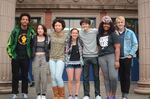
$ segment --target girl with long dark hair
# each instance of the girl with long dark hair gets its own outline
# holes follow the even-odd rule
[[[106,99],[116,99],[115,94],[116,96],[117,84],[117,77],[119,65],[120,48],[119,38],[117,34],[115,33],[115,29],[111,19],[109,16],[105,16],[102,18],[102,22],[100,23],[97,37],[97,43],[99,47],[99,55],[98,53],[99,57],[98,60],[102,70],[104,77],[104,81],[106,92]]]
[[[49,72],[49,65],[48,63],[49,59],[50,43],[50,39],[47,35],[47,30],[45,26],[41,24],[39,24],[36,29],[36,31],[37,35],[35,36],[34,36],[32,44],[32,53],[33,61],[32,63],[33,67],[33,71],[35,83],[36,92],[37,96],[37,99],[46,99],[47,87],[47,76]]]
[[[75,95],[74,99],[78,99],[78,97],[80,86],[80,80],[83,63],[82,54],[82,48],[83,44],[80,38],[79,37],[79,30],[77,28],[73,28],[70,32],[71,32],[70,36],[66,44],[65,55],[65,59],[66,59],[65,61],[67,68],[66,67],[68,78],[68,87],[69,95],[68,99],[73,99],[73,93],[72,90],[73,92],[72,88],[73,78],[75,76],[76,83],[75,86]]]

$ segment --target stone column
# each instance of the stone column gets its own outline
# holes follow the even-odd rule
[[[10,58],[8,56],[6,52],[6,46],[8,38],[12,29],[14,25],[15,13],[16,4],[16,0],[0,0],[0,93],[6,93],[11,92],[11,85],[10,87],[11,79],[11,73]]]
[[[140,64],[139,68],[140,66],[140,78],[137,84],[138,84],[137,88],[136,88],[133,90],[137,93],[146,94],[150,94],[150,59],[149,61],[150,57],[150,26],[149,28],[150,22],[150,1],[148,0],[138,0],[138,10],[139,26],[139,52]]]

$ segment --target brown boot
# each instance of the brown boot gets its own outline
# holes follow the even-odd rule
[[[52,87],[53,92],[54,96],[53,99],[59,99],[59,93],[58,92],[59,90],[57,86],[56,87]]]
[[[59,91],[58,90],[59,94],[59,99],[65,99],[65,91],[64,87],[58,87]]]

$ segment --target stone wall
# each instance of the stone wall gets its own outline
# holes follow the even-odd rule
[[[124,9],[137,10],[137,0],[21,0],[24,2],[17,2],[17,8],[39,8],[56,9],[69,9],[67,8],[74,9]]]
[[[14,24],[15,18],[15,14],[16,0],[0,0],[0,35],[1,33],[0,40],[0,93],[3,92],[10,92],[11,90],[9,85],[11,82],[11,72],[10,59],[7,54],[6,51],[6,49],[7,41],[11,31],[12,31]]]
[[[137,88],[135,88],[135,92],[137,93],[148,94],[150,95],[150,60],[149,62],[150,56],[150,27],[149,29],[150,21],[150,1],[148,0],[138,0],[139,3],[138,7],[139,11],[138,15],[139,23],[139,47],[140,69],[139,68],[140,72],[140,75]]]

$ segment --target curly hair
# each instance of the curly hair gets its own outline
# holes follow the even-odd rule
[[[22,13],[19,18],[19,23],[21,21],[22,17],[27,16],[30,23],[31,18],[30,14],[26,13]]]
[[[58,22],[62,24],[62,30],[66,27],[65,22],[64,20],[60,18],[56,18],[55,20],[54,18],[52,25],[53,29],[55,29],[55,24]]]
[[[99,24],[98,32],[98,36],[103,36],[105,31],[103,27],[103,25],[106,23],[102,22]],[[109,22],[108,24],[110,25],[110,30],[109,28],[108,34],[114,33],[115,32],[115,28],[113,22]]]

